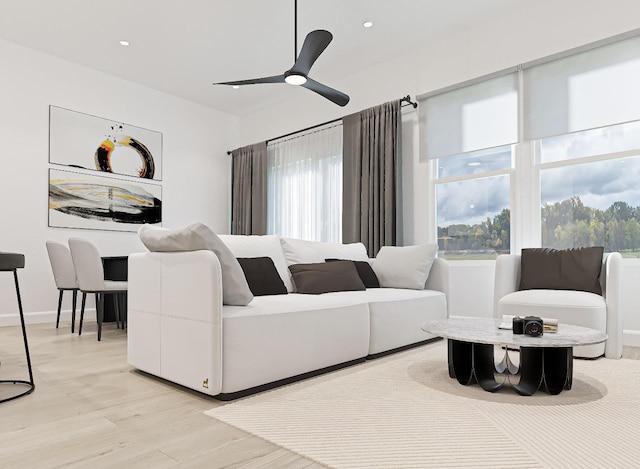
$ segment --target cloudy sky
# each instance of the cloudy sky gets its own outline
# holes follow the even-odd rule
[[[558,202],[573,196],[579,196],[585,205],[604,210],[617,201],[623,201],[632,206],[640,206],[640,157],[625,158],[573,165],[561,168],[550,168],[541,170],[541,200],[543,205]],[[636,122],[572,134],[543,141],[542,149],[542,163],[625,151],[640,148],[640,125]]]
[[[438,226],[443,227],[455,224],[473,224],[483,222],[487,217],[491,218],[509,206],[509,175],[503,175],[489,178],[475,179],[444,184],[437,186],[437,200]]]
[[[604,210],[617,201],[623,201],[632,206],[640,206],[640,157],[628,157],[571,165],[562,167],[542,169],[540,173],[541,183],[541,205],[550,204],[562,201],[578,195],[585,205]],[[476,224],[493,217],[509,206],[509,178],[505,176],[492,177],[437,185],[438,226],[442,227],[454,224]],[[577,133],[545,140],[542,145],[542,163],[549,163],[630,150],[640,148],[640,124],[637,122]],[[508,168],[510,164],[510,152],[494,152],[475,153],[471,156],[450,157],[439,160],[440,177],[452,177]]]

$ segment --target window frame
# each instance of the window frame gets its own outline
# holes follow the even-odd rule
[[[508,168],[458,176],[452,176],[441,178],[438,177],[438,165],[440,160],[448,157],[433,159],[429,161],[431,174],[429,192],[431,194],[429,207],[430,219],[433,224],[433,229],[430,229],[433,242],[438,243],[437,192],[437,186],[454,182],[459,182],[480,179],[485,179],[498,176],[509,176],[509,194],[510,226],[510,242],[509,251],[514,253],[514,219],[515,215],[514,212],[517,208],[515,185],[516,179],[516,167],[517,155],[516,148],[519,144],[503,145],[495,148],[501,148],[510,147],[511,157],[511,163],[509,168]],[[461,262],[470,262],[474,263],[483,262],[494,262],[494,259],[472,260],[464,260],[448,259],[448,261]],[[462,153],[471,155],[476,152]],[[486,151],[486,149],[476,151]]]

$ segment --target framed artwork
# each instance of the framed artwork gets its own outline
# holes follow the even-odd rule
[[[122,175],[158,181],[162,181],[162,133],[54,106],[49,106],[49,163],[63,165],[82,169]]]
[[[148,183],[137,180],[125,180],[107,176],[54,169],[49,168],[49,198],[48,223],[50,227],[77,228],[103,230],[136,232],[143,223],[161,225],[162,217],[162,185]]]

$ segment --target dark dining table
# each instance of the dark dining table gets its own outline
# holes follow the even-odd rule
[[[103,263],[105,280],[120,281],[127,281],[128,277],[128,256],[103,256],[102,259]],[[111,322],[115,321],[115,308],[112,301],[105,301],[103,322]],[[126,296],[125,294],[124,305],[126,309]]]

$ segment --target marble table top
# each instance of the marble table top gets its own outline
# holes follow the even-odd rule
[[[607,335],[597,330],[584,327],[560,323],[558,327],[558,331],[554,333],[546,332],[541,336],[533,337],[526,335],[513,334],[512,330],[498,329],[502,321],[498,319],[486,318],[450,318],[430,321],[421,326],[424,331],[442,337],[467,342],[523,347],[569,347],[601,343],[607,340]]]

